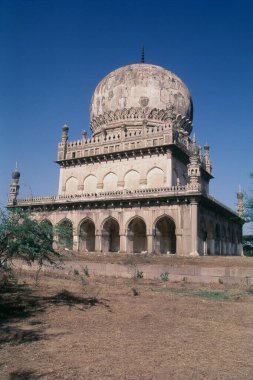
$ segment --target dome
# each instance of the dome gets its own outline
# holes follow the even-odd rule
[[[12,179],[19,179],[20,177],[20,173],[16,168],[12,173]]]
[[[126,114],[130,112],[130,118],[148,119],[149,114],[153,109],[158,112],[162,110],[166,112],[166,117],[172,118],[178,115],[192,121],[193,110],[190,92],[184,83],[177,75],[166,69],[155,65],[142,63],[140,64],[133,64],[122,67],[113,71],[104,78],[97,86],[92,97],[90,107],[90,114],[91,128],[94,133],[98,132],[99,126],[112,122],[119,121],[126,119]]]

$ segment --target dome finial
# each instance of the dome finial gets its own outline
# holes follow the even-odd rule
[[[145,63],[145,58],[144,49],[144,45],[142,46],[141,55],[141,63]]]

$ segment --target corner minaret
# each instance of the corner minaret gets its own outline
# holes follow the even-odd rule
[[[63,159],[66,159],[67,147],[68,137],[69,127],[67,123],[66,122],[62,128],[62,133],[61,142],[63,146]]]
[[[145,63],[145,57],[144,46],[142,47],[141,56],[141,63]]]
[[[200,189],[200,185],[201,167],[199,159],[200,152],[199,154],[199,149],[196,145],[196,143],[195,136],[193,136],[191,147],[190,146],[191,153],[189,158],[190,162],[187,166],[188,170],[188,176],[189,180],[188,185],[188,190],[193,191],[199,191]]]
[[[241,188],[239,185],[239,192],[237,192],[237,211],[238,215],[242,218],[244,213],[244,196],[242,190],[241,192]]]
[[[206,171],[210,174],[211,174],[212,170],[212,166],[210,158],[210,148],[208,144],[205,144],[204,147],[204,163]]]
[[[11,205],[16,205],[17,201],[17,197],[19,193],[19,185],[20,173],[17,168],[17,164],[15,169],[12,173],[12,180],[10,185],[9,196],[8,204]]]

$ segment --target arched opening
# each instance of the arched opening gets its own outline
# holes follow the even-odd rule
[[[209,221],[207,229],[207,254],[210,255],[214,255],[215,253],[215,242],[214,238],[215,236],[214,229],[214,225],[212,221]]]
[[[116,174],[111,172],[104,177],[103,184],[103,190],[106,191],[112,191],[117,189],[117,185],[118,179]]]
[[[159,187],[163,187],[164,185],[164,174],[163,170],[157,167],[153,167],[148,173],[147,176],[147,186],[148,188]]]
[[[81,223],[79,233],[79,251],[83,251],[94,252],[95,250],[95,227],[94,223],[90,219],[86,219]]]
[[[41,221],[40,225],[42,229],[42,233],[44,234],[45,240],[47,240],[49,248],[52,248],[53,244],[53,226],[51,222],[49,220],[45,219],[46,220]]]
[[[146,251],[147,247],[146,227],[145,223],[141,218],[137,217],[136,217],[129,223],[127,233],[127,252],[130,253],[141,253],[142,251]]]
[[[155,249],[154,249],[156,253],[160,253],[164,254],[169,253],[176,253],[176,241],[175,228],[175,224],[173,220],[167,216],[163,216],[156,222],[155,229]]]
[[[68,178],[65,184],[66,188],[65,193],[68,194],[75,194],[77,193],[78,185],[78,181],[76,177],[71,176],[71,177]]]
[[[208,234],[205,221],[204,218],[202,218],[199,224],[198,236],[198,240],[199,252],[201,255],[206,255],[207,253],[207,242]]]
[[[227,234],[225,226],[223,226],[222,229],[221,244],[221,253],[222,255],[226,255],[227,253]]]
[[[221,235],[220,228],[219,224],[216,224],[215,229],[215,253],[216,255],[220,255],[221,253]]]
[[[107,252],[118,252],[120,249],[120,241],[119,230],[119,226],[118,222],[114,219],[110,218],[104,223],[102,231],[102,251]]]
[[[134,170],[130,170],[125,176],[124,182],[125,180],[124,187],[126,189],[138,189],[139,187],[140,178],[140,174],[136,171]]]
[[[91,174],[87,176],[84,181],[84,191],[85,193],[89,193],[96,192],[97,190],[97,179],[93,174],[92,176]]]
[[[70,221],[66,219],[59,223],[57,227],[58,243],[59,247],[64,248],[71,249],[69,250],[73,249],[73,227],[71,221]]]

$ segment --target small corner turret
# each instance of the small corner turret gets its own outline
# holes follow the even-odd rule
[[[189,177],[188,190],[191,191],[199,191],[200,189],[201,165],[199,157],[200,156],[199,147],[197,147],[196,142],[195,136],[194,134],[192,141],[190,149],[191,153],[189,158],[190,162],[187,167],[188,169],[188,179]]]
[[[16,205],[17,201],[17,197],[19,193],[19,189],[20,187],[19,185],[20,173],[17,168],[17,163],[15,169],[12,173],[12,180],[10,185],[9,194],[8,205]]]
[[[60,143],[58,147],[58,160],[62,160],[66,159],[67,150],[68,138],[69,127],[67,123],[65,123],[62,128],[61,142]]]
[[[204,163],[206,171],[210,174],[211,174],[212,170],[212,166],[210,158],[210,148],[208,144],[205,144],[204,147]]]
[[[239,186],[239,191],[237,193],[237,212],[240,218],[243,218],[244,212],[244,195],[241,189],[241,186]]]
[[[66,157],[67,147],[68,135],[69,127],[67,123],[66,122],[62,128],[62,135],[61,142],[63,146],[63,152],[64,150],[63,156],[64,154],[64,160]]]

